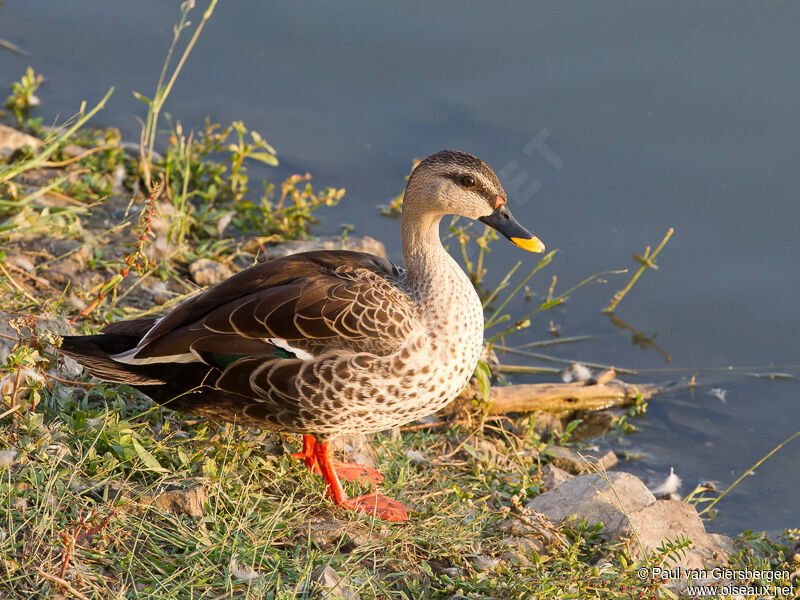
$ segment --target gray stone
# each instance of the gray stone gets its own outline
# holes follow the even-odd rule
[[[704,525],[693,505],[677,500],[658,500],[641,510],[630,513],[630,521],[621,527],[619,537],[630,537],[629,547],[635,557],[641,558],[641,552],[634,536],[634,531],[639,542],[647,550],[652,550],[661,546],[664,540],[674,541],[680,534],[691,539],[692,545],[679,564],[686,569],[702,568],[706,565],[717,564],[726,559],[733,551],[733,541],[724,535],[706,533]]]
[[[570,479],[571,479],[575,476],[552,464],[545,464],[541,470],[541,481],[543,491],[548,491]]]
[[[613,491],[600,474],[592,474],[575,477],[547,492],[536,497],[528,503],[527,508],[543,514],[555,522],[562,522],[575,513],[579,519],[586,517],[590,526],[602,521],[607,529],[617,530],[625,519],[623,508],[629,512],[639,510],[655,502],[655,497],[637,477],[627,473],[615,472],[607,475],[609,481],[613,487]]]
[[[204,258],[194,261],[189,267],[189,273],[195,283],[202,286],[207,286],[214,285],[228,278],[233,275],[233,271],[228,266],[209,259]]]
[[[324,565],[314,570],[310,576],[311,589],[317,592],[317,597],[328,599],[339,598],[343,600],[360,600],[360,594],[350,586],[349,580],[338,575],[334,569],[328,565]]]
[[[609,450],[602,452],[590,451],[582,450],[578,452],[566,447],[560,446],[549,446],[546,450],[546,454],[552,464],[573,474],[586,474],[602,470],[610,469],[618,463],[618,459],[613,451]]]
[[[602,522],[604,527],[600,534],[607,540],[626,539],[630,552],[637,557],[641,557],[640,543],[646,552],[655,551],[666,540],[674,541],[679,536],[687,536],[693,544],[676,564],[685,568],[698,568],[724,562],[733,549],[731,539],[724,536],[706,533],[704,526],[693,505],[675,500],[658,500],[637,477],[627,473],[613,472],[606,475],[608,482],[598,473],[575,477],[536,497],[528,503],[527,508],[542,514],[555,522],[562,522],[574,515],[579,520],[585,518],[590,526]]]

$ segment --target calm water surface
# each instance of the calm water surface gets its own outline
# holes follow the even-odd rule
[[[628,467],[646,479],[664,476],[673,465],[689,491],[698,481],[715,480],[723,486],[800,427],[799,381],[754,379],[744,374],[778,371],[798,374],[800,171],[800,80],[798,68],[800,5],[729,2],[643,4],[632,2],[565,4],[414,3],[377,7],[370,2],[278,4],[223,1],[205,30],[166,108],[188,127],[200,127],[206,115],[222,123],[241,118],[276,146],[282,161],[279,174],[311,170],[318,183],[347,187],[346,201],[324,215],[319,232],[336,233],[344,222],[385,241],[393,258],[399,258],[399,229],[373,209],[400,191],[412,159],[449,146],[478,154],[501,172],[516,216],[559,252],[553,264],[532,281],[534,290],[544,291],[555,273],[562,289],[597,271],[632,266],[631,254],[659,241],[669,226],[677,231],[659,259],[660,272],[647,272],[616,312],[621,319],[650,337],[673,358],[668,365],[658,351],[633,345],[630,332],[618,330],[600,311],[626,276],[580,290],[569,303],[508,342],[515,344],[546,338],[550,319],[564,336],[590,334],[593,341],[551,349],[551,355],[638,369],[638,381],[671,382],[699,372],[697,389],[666,394],[653,401],[637,435],[606,443],[644,455]],[[111,84],[118,91],[96,122],[120,127],[129,140],[139,139],[135,115],[144,115],[131,90],[151,94],[178,12],[178,3],[152,0],[7,2],[0,10],[0,36],[30,51],[28,59],[0,50],[0,85],[4,90],[30,63],[47,78],[39,94],[46,119],[73,114],[82,99],[97,101]],[[794,440],[721,502],[712,530],[733,534],[747,528],[775,532],[800,525],[800,440]],[[489,280],[497,282],[515,261],[537,259],[499,241],[491,255]],[[521,300],[511,308],[518,315],[527,308]],[[537,133],[549,151],[534,148]],[[709,391],[724,389],[724,401]]]

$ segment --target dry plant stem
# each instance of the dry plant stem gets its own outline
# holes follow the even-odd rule
[[[144,250],[144,246],[151,229],[151,223],[155,208],[155,202],[160,190],[160,185],[154,181],[143,215],[143,226],[134,251],[128,254],[125,259],[125,264],[121,271],[113,277],[102,286],[95,299],[74,318],[70,322],[71,324],[93,312],[110,291],[115,291],[119,285],[129,273],[131,268],[136,268],[143,273],[147,266],[147,260]]]
[[[541,384],[525,384],[506,386],[493,386],[490,392],[488,414],[499,415],[514,412],[528,412],[539,411],[559,413],[581,410],[600,410],[611,407],[628,405],[636,400],[638,393],[646,400],[658,392],[658,386],[647,384],[634,386],[630,385],[606,384],[586,385],[582,383],[543,383]],[[471,394],[461,395],[439,412],[440,415],[459,414],[473,405],[473,399]]]
[[[43,577],[61,586],[63,589],[81,600],[90,600],[90,598],[74,588],[71,584],[62,578],[49,574],[37,567],[37,572]]]
[[[521,281],[494,312],[485,324],[485,328],[487,329],[497,322],[497,320],[501,312],[509,302],[531,278],[536,273],[550,263],[556,251],[552,251],[543,257],[542,257],[535,267]]]
[[[29,300],[38,305],[38,300],[34,297],[18,283],[16,281],[11,275],[5,267],[4,263],[0,261],[0,270],[6,277],[10,283],[15,289],[21,293]]]
[[[46,162],[41,165],[48,168],[57,168],[67,166],[75,162],[77,162],[97,152],[110,148],[112,146],[106,145],[102,145],[88,150],[76,156],[62,161],[54,162]]]
[[[0,413],[0,420],[1,420],[7,416],[12,414],[16,412],[19,408],[20,409],[22,405],[15,405],[15,406],[7,410],[2,413]]]
[[[98,382],[82,382],[60,378],[51,374],[46,374],[47,378],[58,382],[73,386],[88,387],[86,388],[95,387],[101,384]]]
[[[12,264],[8,264],[7,267],[17,273],[24,277],[30,278],[39,285],[53,291],[58,291],[50,282],[31,273],[17,266]]]
[[[653,261],[674,233],[674,228],[670,228],[661,242],[654,251],[650,255],[650,246],[646,247],[643,257],[633,256],[642,264],[626,286],[615,294],[610,304],[604,310],[604,312],[610,312],[614,310],[618,304],[630,290],[644,271],[648,268],[658,269]]]

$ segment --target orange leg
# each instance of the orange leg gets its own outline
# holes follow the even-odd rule
[[[301,452],[291,454],[291,458],[296,459],[303,459],[310,470],[316,473],[321,473],[316,457],[315,452],[316,439],[311,435],[303,435],[303,451]]]
[[[332,451],[327,443],[316,443],[314,450],[319,467],[328,486],[328,494],[337,506],[374,515],[389,521],[404,521],[408,519],[407,508],[398,502],[387,497],[377,492],[348,499],[341,485],[333,460]]]
[[[376,483],[383,481],[383,477],[381,473],[374,469],[365,465],[353,463],[337,463],[333,463],[339,477],[347,481],[356,481],[361,479]],[[303,435],[303,451],[291,454],[291,458],[299,460],[302,459],[310,470],[315,473],[319,474],[321,473],[314,450],[317,442],[313,435]]]

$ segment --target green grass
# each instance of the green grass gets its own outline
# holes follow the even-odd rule
[[[29,410],[33,391],[21,399],[26,409],[2,424],[3,440],[19,450],[18,463],[0,473],[0,589],[6,598],[47,597],[59,587],[43,574],[64,578],[85,596],[96,598],[305,598],[310,571],[328,563],[366,598],[449,598],[456,594],[478,598],[561,598],[566,597],[651,598],[656,588],[644,586],[635,573],[643,563],[632,559],[623,546],[601,542],[597,529],[576,523],[559,530],[540,525],[522,506],[539,491],[540,462],[535,453],[521,451],[542,446],[536,433],[516,435],[493,425],[454,456],[447,457],[464,428],[378,436],[373,442],[379,468],[386,474],[383,490],[413,508],[410,523],[391,524],[336,509],[324,498],[322,481],[286,454],[298,448],[295,441],[266,432],[193,420],[156,406],[124,386],[75,387],[56,383],[51,391],[41,390],[37,411]],[[173,514],[138,501],[168,487],[183,487],[206,486],[209,496],[202,518]],[[751,534],[736,561],[750,565],[788,566],[787,548]],[[232,575],[231,559],[257,572],[257,578],[245,582]],[[523,535],[537,540],[522,547],[508,539]],[[350,494],[367,489],[349,483]]]

